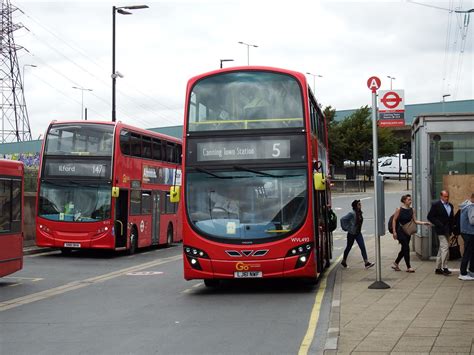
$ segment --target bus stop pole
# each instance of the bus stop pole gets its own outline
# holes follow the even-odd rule
[[[379,216],[379,200],[378,196],[379,192],[379,185],[380,181],[378,178],[378,147],[377,124],[377,97],[376,90],[372,90],[372,122],[373,144],[373,171],[374,193],[374,210],[375,232],[375,242],[376,264],[376,281],[367,288],[372,289],[386,289],[391,287],[389,285],[382,281],[381,270],[381,249],[380,245]]]

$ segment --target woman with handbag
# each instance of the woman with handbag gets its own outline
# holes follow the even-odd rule
[[[416,232],[416,225],[430,225],[432,223],[416,220],[414,209],[411,207],[412,199],[410,194],[406,194],[401,197],[402,206],[396,209],[393,220],[393,238],[399,242],[401,246],[401,249],[395,261],[391,267],[396,271],[400,271],[399,264],[402,258],[404,258],[407,268],[406,272],[412,273],[416,271],[410,265],[410,243],[411,235]]]

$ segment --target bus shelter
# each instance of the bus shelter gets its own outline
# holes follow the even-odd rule
[[[420,115],[414,121],[411,128],[413,167],[413,198],[416,214],[418,219],[426,220],[431,204],[438,199],[442,190],[447,190],[450,195],[450,201],[454,207],[454,214],[458,209],[460,203],[469,198],[474,189],[474,112],[468,113],[449,113]],[[438,239],[433,227],[419,226],[414,239],[414,248],[419,257],[426,259],[436,257],[438,249]]]

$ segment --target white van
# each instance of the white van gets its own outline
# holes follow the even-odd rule
[[[385,157],[378,158],[378,170],[380,174],[389,177],[398,177],[401,173],[401,177],[406,176],[407,172],[409,176],[411,176],[412,170],[412,159],[404,159],[402,154],[397,154],[397,155]]]

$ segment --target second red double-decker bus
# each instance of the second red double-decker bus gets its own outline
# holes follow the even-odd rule
[[[124,250],[134,253],[137,248],[161,244],[168,244],[181,239],[181,224],[178,218],[179,203],[169,201],[170,188],[181,183],[181,140],[172,137],[127,125],[120,122],[93,122],[89,121],[57,122],[53,121],[46,132],[42,152],[41,168],[39,176],[36,227],[36,244],[40,246],[61,248],[64,253],[74,249],[92,248]]]
[[[183,147],[184,151],[184,216],[183,221],[184,279],[204,279],[206,286],[214,286],[222,279],[249,278],[305,278],[315,282],[330,260],[332,248],[332,236],[328,229],[329,185],[319,180],[327,174],[328,164],[327,133],[325,119],[302,73],[277,68],[248,66],[224,69],[200,75],[189,80],[187,89]]]
[[[1,159],[0,162],[0,277],[8,275],[21,269],[23,265],[23,209],[23,189],[24,167],[22,162]]]

